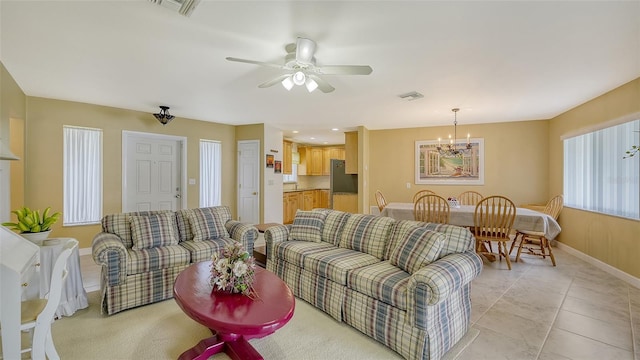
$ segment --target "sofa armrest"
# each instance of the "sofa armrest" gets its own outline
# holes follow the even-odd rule
[[[124,282],[126,277],[127,251],[121,239],[116,235],[111,233],[101,232],[95,236],[92,242],[92,255],[95,263],[102,266],[103,275],[106,275],[106,281],[109,286],[114,286]]]
[[[427,329],[427,307],[435,306],[444,301],[452,294],[461,289],[468,284],[479,275],[482,270],[483,264],[482,260],[475,252],[467,251],[467,252],[448,255],[424,267],[412,275],[408,284],[408,297],[407,312],[408,320],[411,325],[423,329]]]
[[[281,242],[288,241],[289,236],[289,232],[291,227],[290,225],[276,225],[270,227],[266,229],[264,235],[265,239],[267,260],[272,260],[273,248],[275,244]]]
[[[254,243],[257,239],[258,235],[258,231],[254,226],[234,220],[230,220],[225,223],[225,226],[231,237],[233,239],[243,244],[244,248],[249,254],[253,254]]]

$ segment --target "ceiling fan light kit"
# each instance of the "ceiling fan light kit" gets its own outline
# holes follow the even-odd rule
[[[369,75],[372,71],[372,67],[365,65],[337,65],[317,66],[315,57],[314,57],[317,45],[313,40],[305,38],[298,38],[295,44],[290,44],[284,47],[287,53],[284,59],[284,65],[230,57],[225,58],[229,61],[240,62],[258,65],[278,68],[288,72],[257,86],[260,88],[264,88],[272,86],[279,82],[289,91],[296,85],[299,86],[305,85],[308,91],[312,92],[317,89],[325,93],[333,92],[336,89],[319,75]]]

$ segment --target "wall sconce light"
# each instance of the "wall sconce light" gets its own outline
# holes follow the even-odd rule
[[[159,120],[162,125],[166,125],[167,124],[172,120],[173,120],[175,116],[171,115],[170,115],[168,110],[171,109],[167,106],[160,106],[161,112],[152,114]]]

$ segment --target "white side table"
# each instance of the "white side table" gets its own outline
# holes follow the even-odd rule
[[[57,317],[73,315],[78,309],[83,309],[88,307],[88,303],[87,294],[83,286],[80,263],[79,253],[77,246],[69,257],[67,267],[68,275],[62,290],[60,303],[55,315]],[[43,298],[49,293],[51,274],[56,260],[63,249],[63,246],[68,238],[51,238],[44,241],[40,247],[40,269],[39,294],[40,298]]]

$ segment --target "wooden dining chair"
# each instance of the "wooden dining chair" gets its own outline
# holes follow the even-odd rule
[[[450,216],[450,207],[448,201],[439,195],[433,194],[424,194],[416,199],[414,202],[414,220],[424,222],[448,224]]]
[[[549,239],[547,239],[544,232],[539,232],[520,230],[516,230],[516,235],[510,249],[510,255],[519,239],[520,238],[516,260],[518,263],[523,249],[525,249],[528,254],[540,256],[544,259],[548,256],[551,260],[554,267],[556,263],[551,247],[551,243]],[[543,212],[556,220],[563,208],[563,195],[558,195],[554,197],[547,203]]]
[[[508,267],[511,271],[511,264],[506,244],[510,239],[510,234],[516,215],[516,207],[511,200],[503,196],[489,196],[481,200],[476,206],[474,214],[474,225],[473,232],[476,238],[476,249],[477,253],[482,254],[488,257],[493,257],[494,254],[492,249],[491,242],[497,242],[497,254],[500,260],[504,257]]]
[[[466,191],[458,195],[457,199],[460,205],[477,205],[478,202],[483,199],[484,196],[478,192],[474,191]]]
[[[423,189],[425,190],[420,190],[414,194],[413,200],[414,204],[418,198],[424,195],[429,194],[436,194],[436,193],[430,190],[429,190]]]
[[[384,196],[380,190],[377,190],[375,194],[376,201],[380,212],[382,212],[382,211],[387,204],[386,200]]]

